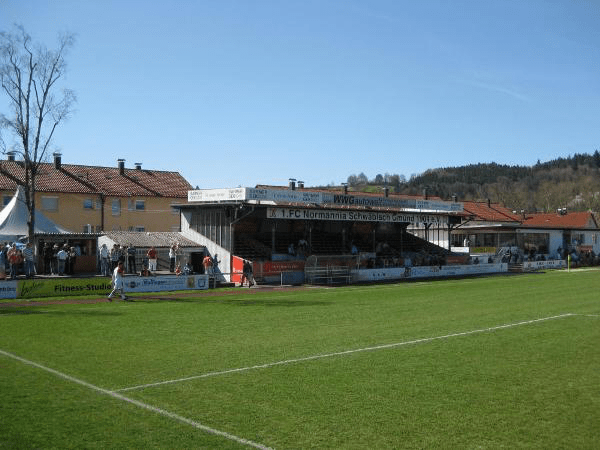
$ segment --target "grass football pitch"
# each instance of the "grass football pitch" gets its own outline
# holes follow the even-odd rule
[[[492,277],[330,288],[214,290],[183,296],[160,294],[133,297],[133,302],[79,304],[46,302],[41,305],[0,306],[0,449],[43,448],[204,448],[215,449],[266,448],[290,449],[321,448],[341,449],[426,448],[494,449],[499,448],[600,448],[600,270],[581,270]]]

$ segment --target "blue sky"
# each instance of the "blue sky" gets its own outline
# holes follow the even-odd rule
[[[488,162],[525,165],[578,153],[593,153],[600,145],[600,6],[597,1],[481,0],[374,0],[370,1],[316,0],[220,0],[216,1],[32,0],[0,0],[0,30],[10,30],[13,23],[22,24],[35,40],[54,48],[59,31],[75,32],[78,41],[68,56],[69,70],[63,84],[77,92],[76,112],[56,133],[53,150],[62,152],[64,163],[114,166],[119,158],[126,159],[127,168],[140,161],[148,169],[179,171],[192,185],[207,188],[284,184],[293,177],[309,186],[344,183],[349,175],[363,172],[370,178],[386,173],[410,176],[432,168]],[[5,97],[0,97],[0,111],[7,113]]]

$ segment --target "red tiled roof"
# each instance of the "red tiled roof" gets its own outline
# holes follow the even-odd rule
[[[522,222],[522,216],[514,213],[509,209],[498,204],[485,202],[475,202],[468,201],[463,202],[464,210],[464,214],[472,216],[474,220],[478,220],[490,222]]]
[[[534,228],[555,228],[572,229],[599,228],[592,213],[588,212],[571,212],[563,214],[553,213],[544,213],[529,215],[523,223],[524,226]]]
[[[193,188],[178,172],[132,169],[125,169],[122,176],[118,168],[66,164],[62,164],[60,169],[56,169],[55,165],[50,163],[42,163],[39,168],[38,174],[36,178],[36,191],[41,192],[103,194],[109,196],[152,196],[176,198],[187,198],[187,192]],[[24,183],[24,170],[21,161],[0,161],[0,190],[15,190],[17,185],[15,178]]]

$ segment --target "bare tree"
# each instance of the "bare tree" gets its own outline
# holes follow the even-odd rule
[[[44,46],[33,44],[31,38],[22,26],[17,26],[14,33],[0,32],[0,79],[3,92],[8,97],[11,116],[0,114],[0,132],[5,129],[13,136],[14,140],[11,150],[22,159],[23,178],[18,181],[23,186],[28,213],[28,230],[29,240],[33,239],[35,227],[35,206],[36,178],[40,165],[46,159],[53,136],[60,123],[67,119],[76,100],[74,92],[67,89],[59,90],[58,82],[66,73],[65,55],[74,43],[74,35],[66,34],[60,36],[56,50],[48,50]],[[9,151],[0,133],[0,143],[3,154]]]

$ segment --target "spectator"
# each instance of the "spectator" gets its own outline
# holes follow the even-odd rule
[[[147,253],[149,270],[152,271],[156,271],[157,269],[157,254],[156,250],[154,246],[152,246],[148,251]]]
[[[110,254],[111,264],[111,274],[117,266],[120,258],[120,253],[118,244],[114,244],[112,249],[111,250]]]
[[[65,245],[65,246],[60,249],[57,254],[58,270],[58,275],[64,275],[65,273],[65,266],[68,258],[68,254],[65,248],[66,244]]]
[[[25,265],[25,270],[26,278],[31,278],[35,275],[34,258],[34,250],[31,242],[28,242],[23,252],[23,256]]]
[[[8,260],[10,267],[10,276],[13,280],[17,278],[17,270],[19,262],[19,257],[17,248],[15,243],[13,243],[10,249],[7,254]]]
[[[43,268],[42,273],[45,274],[50,274],[51,270],[52,250],[51,246],[47,241],[43,246],[41,250],[41,255],[43,263]]]
[[[203,264],[205,271],[206,274],[212,274],[213,264],[212,259],[209,254],[206,254],[206,255],[203,260]]]
[[[131,244],[130,243],[127,249],[127,258],[128,272],[133,274],[137,272],[136,267],[136,248]]]
[[[171,273],[175,271],[176,255],[177,255],[178,245],[179,244],[175,243],[170,247],[169,251],[170,267],[170,269],[169,269]]]
[[[73,275],[74,275],[74,269],[76,261],[76,259],[78,255],[75,247],[70,247],[68,251],[68,274]]]
[[[55,275],[58,274],[58,256],[59,248],[58,244],[54,244],[52,248],[51,255],[51,274]]]
[[[6,277],[6,267],[7,256],[6,251],[4,247],[0,247],[0,279],[5,279]]]
[[[100,252],[101,274],[104,276],[109,276],[110,272],[109,265],[109,258],[110,256],[109,251],[106,244],[105,243],[101,245]]]

